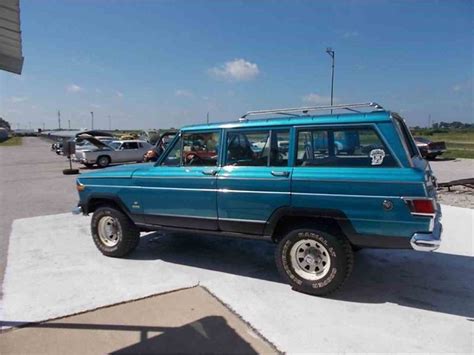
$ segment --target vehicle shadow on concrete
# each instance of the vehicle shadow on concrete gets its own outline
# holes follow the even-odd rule
[[[269,281],[280,282],[280,278],[276,269],[274,261],[275,244],[264,241],[258,241],[235,238],[231,238],[178,233],[163,233],[157,232],[146,235],[141,238],[139,247],[127,258],[141,260],[155,260],[159,259],[170,263],[195,267],[215,271],[252,277]]]
[[[355,266],[351,277],[341,289],[328,297],[341,301],[361,303],[393,303],[402,306],[449,314],[470,318],[474,318],[474,258],[460,255],[416,252],[412,250],[389,250],[363,249],[355,254]],[[142,237],[139,247],[128,259],[149,260],[159,259],[171,263],[195,267],[276,282],[283,282],[277,272],[274,260],[275,245],[271,243],[240,239],[223,238],[211,236],[200,236],[175,233],[152,233]]]
[[[98,353],[106,352],[112,354],[142,354],[147,353],[151,354],[164,353],[209,353],[226,354],[230,353],[245,354],[257,354],[254,348],[246,341],[227,323],[226,319],[220,316],[208,316],[178,327],[149,326],[141,325],[109,324],[65,322],[55,321],[29,325],[19,329],[19,334],[14,331],[5,333],[6,341],[5,354],[9,353],[8,342],[16,344],[13,353],[30,352],[34,342],[39,341],[38,348],[49,352],[55,349],[67,347],[69,341],[75,343],[79,339],[87,338],[87,332],[84,336],[77,330],[108,332],[109,343],[95,345]],[[138,342],[118,350],[114,344],[114,332],[137,333]],[[47,340],[51,335],[51,329],[60,331],[51,342]],[[15,322],[1,322],[6,326],[16,326]],[[33,330],[42,332],[30,335]],[[20,344],[30,342],[27,348],[22,349],[26,344]],[[23,339],[21,333],[25,331]],[[157,332],[161,333],[154,336]],[[104,347],[108,347],[107,351]]]

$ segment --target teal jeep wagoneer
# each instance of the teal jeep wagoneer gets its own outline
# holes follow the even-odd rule
[[[405,123],[399,115],[385,110],[375,103],[369,103],[248,112],[237,122],[196,125],[182,128],[156,163],[120,166],[83,174],[76,180],[80,201],[75,213],[93,214],[91,222],[92,237],[98,249],[107,256],[122,257],[133,251],[139,242],[140,232],[164,229],[247,237],[276,243],[276,264],[283,278],[296,290],[317,295],[327,294],[339,288],[350,274],[353,264],[353,250],[365,247],[386,248],[410,248],[423,251],[435,250],[439,246],[441,237],[440,208],[436,200],[436,182],[429,165],[421,156]],[[330,114],[319,115],[309,114],[321,110],[331,110]],[[273,118],[250,119],[260,115]]]

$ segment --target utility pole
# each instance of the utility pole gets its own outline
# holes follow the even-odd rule
[[[209,112],[207,112],[206,119],[207,124],[209,124]]]
[[[330,47],[329,46],[326,50],[327,53],[331,56],[332,60],[332,65],[331,84],[331,96],[330,98],[331,102],[330,102],[332,107],[333,105],[333,101],[334,83],[334,78],[335,60],[335,51]],[[331,110],[331,115],[333,111],[334,110]]]
[[[90,114],[91,112],[91,128],[93,131],[94,127],[94,112],[91,111]]]
[[[70,131],[71,127],[70,118],[69,120],[68,118],[68,128]]]
[[[58,127],[60,131],[61,129],[61,114],[59,109],[57,114],[58,116]]]

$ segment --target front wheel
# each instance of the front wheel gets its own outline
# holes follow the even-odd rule
[[[97,164],[100,168],[104,168],[106,167],[110,164],[111,160],[109,156],[100,156],[100,158],[99,156],[96,162]]]
[[[140,236],[138,228],[135,225],[129,218],[120,211],[112,207],[99,207],[94,213],[91,220],[91,231],[94,243],[101,253],[107,256],[116,257],[122,257],[132,252],[138,245]]]
[[[314,295],[326,295],[335,291],[342,286],[345,281],[351,274],[353,265],[353,252],[350,244],[344,237],[338,238],[326,232],[310,228],[302,228],[290,232],[280,241],[276,250],[276,261],[277,267],[282,277],[291,285],[294,290]]]

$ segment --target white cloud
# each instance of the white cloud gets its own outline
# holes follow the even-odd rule
[[[121,92],[119,91],[116,91],[116,96],[121,98],[125,95]]]
[[[179,89],[175,91],[175,96],[184,97],[192,97],[194,96],[192,92],[187,90]]]
[[[71,84],[67,86],[66,89],[68,92],[75,93],[80,92],[85,90],[77,84]]]
[[[310,104],[325,105],[329,105],[330,103],[330,96],[326,96],[320,95],[316,93],[309,93],[302,98],[303,102]],[[334,103],[338,101],[337,97],[332,99]]]
[[[346,39],[350,38],[354,38],[359,36],[359,33],[356,31],[348,31],[346,32],[341,36]]]
[[[26,97],[21,97],[13,96],[8,99],[11,103],[18,103],[23,102],[27,100],[29,99]]]
[[[455,84],[452,88],[453,91],[456,92],[461,92],[469,90],[473,89],[472,88],[472,82],[471,80],[467,80],[467,81]]]
[[[260,72],[257,63],[252,63],[243,59],[235,59],[232,61],[227,62],[220,66],[209,69],[209,73],[215,77],[227,80],[236,81],[242,81],[254,79]]]

